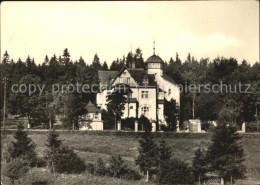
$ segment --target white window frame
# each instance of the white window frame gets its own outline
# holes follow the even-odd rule
[[[130,77],[127,77],[127,84],[130,84]]]
[[[148,91],[142,91],[141,94],[142,99],[148,99]]]
[[[119,83],[123,83],[123,78],[121,77],[119,77]]]
[[[148,106],[144,106],[141,108],[141,112],[144,116],[148,116],[149,112],[149,107]]]

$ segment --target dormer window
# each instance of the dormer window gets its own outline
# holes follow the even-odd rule
[[[147,78],[143,79],[143,84],[148,84],[149,82]]]

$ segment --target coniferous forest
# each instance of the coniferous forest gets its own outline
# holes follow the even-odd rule
[[[70,53],[67,47],[60,55],[46,56],[40,61],[35,61],[33,56],[28,56],[24,62],[20,58],[16,60],[9,56],[8,51],[3,54],[1,66],[2,84],[6,82],[6,112],[5,116],[14,115],[21,117],[26,118],[32,127],[36,127],[40,125],[46,128],[54,124],[55,116],[59,115],[63,115],[63,126],[70,129],[78,127],[78,117],[86,113],[85,106],[90,101],[95,104],[95,93],[90,91],[86,92],[61,93],[53,94],[52,89],[54,84],[66,85],[79,83],[91,86],[98,84],[98,70],[114,70],[118,71],[132,61],[136,61],[136,67],[142,67],[145,61],[142,55],[142,50],[138,48],[134,53],[129,52],[125,58],[125,56],[115,59],[110,65],[105,61],[100,61],[98,54],[94,54],[93,59],[83,59],[80,55],[78,60],[72,61]],[[232,57],[228,58],[220,57],[211,60],[205,56],[199,59],[195,58],[189,52],[186,58],[180,59],[177,52],[164,63],[164,72],[178,84],[183,87],[181,94],[181,103],[179,112],[180,126],[184,127],[183,122],[192,118],[202,120],[204,130],[208,130],[210,121],[217,120],[220,114],[224,114],[228,112],[229,119],[239,127],[244,122],[248,123],[249,129],[255,132],[255,128],[250,128],[250,123],[256,123],[259,118],[260,102],[260,65],[257,61],[251,66],[247,60],[239,61]],[[206,91],[205,85],[213,86],[215,84],[226,84],[228,92],[223,91],[219,93],[210,92]],[[29,84],[36,84],[37,86],[31,95],[28,88]],[[18,86],[12,86],[15,84],[25,84],[21,89],[17,89]],[[3,119],[3,101],[1,101],[1,116]],[[184,88],[187,87],[193,85],[193,91]],[[2,96],[4,92],[4,86],[2,85]],[[236,92],[241,88],[243,92]],[[239,87],[239,83],[245,86]]]

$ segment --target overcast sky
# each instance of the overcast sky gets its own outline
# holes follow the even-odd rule
[[[1,4],[1,57],[6,49],[15,62],[20,56],[23,61],[29,55],[35,59],[36,63],[42,63],[46,54],[50,57],[55,53],[57,56],[62,55],[64,48],[68,48],[72,59],[75,60],[82,56],[88,64],[92,62],[94,54],[97,53],[102,63],[105,59],[109,65],[115,59],[127,54],[131,49],[131,44],[134,51],[139,46],[142,50],[145,61],[153,52],[153,39],[156,43],[156,53],[164,60],[168,61],[170,57],[174,57],[177,51],[182,60],[185,60],[189,51],[197,59],[204,57],[208,57],[212,59],[218,56],[233,57],[237,58],[240,63],[243,58],[252,64],[259,60],[259,1],[180,1],[176,2],[165,1],[161,2],[5,2]]]

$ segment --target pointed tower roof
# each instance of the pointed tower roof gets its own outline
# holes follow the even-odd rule
[[[89,101],[89,102],[86,107],[86,108],[89,114],[90,113],[100,113],[100,111],[95,105],[90,102],[92,101]]]

